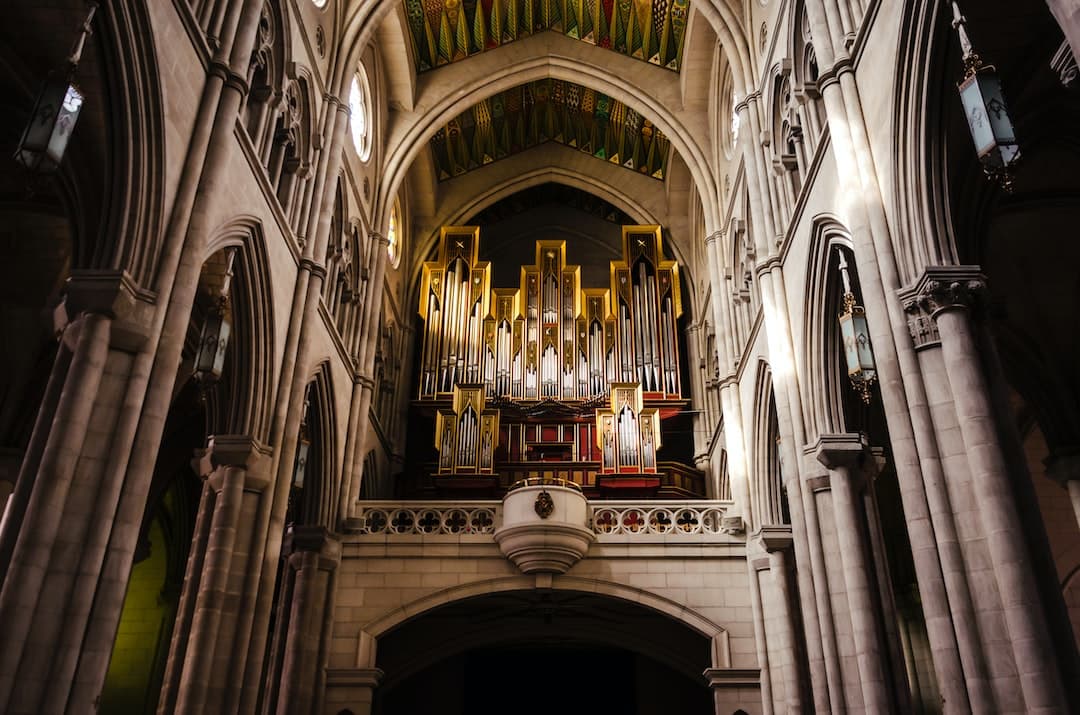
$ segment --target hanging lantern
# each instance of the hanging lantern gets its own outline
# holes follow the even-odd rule
[[[68,60],[66,71],[51,73],[37,98],[31,116],[13,157],[30,172],[44,174],[53,172],[59,167],[83,105],[84,97],[73,81],[86,39],[91,33],[91,23],[98,5],[92,3]]]
[[[193,374],[196,381],[205,386],[215,384],[221,377],[231,331],[231,324],[229,294],[235,256],[235,249],[226,249],[225,270],[220,291],[208,313],[202,329],[194,366]]]
[[[842,250],[839,254],[839,266],[844,286],[843,305],[844,310],[838,317],[849,378],[853,387],[859,394],[865,404],[869,404],[871,400],[871,386],[876,380],[876,369],[871,346],[868,325],[863,307],[856,304],[856,298],[851,288],[845,257]]]
[[[222,300],[211,309],[203,326],[195,362],[194,375],[196,380],[205,385],[216,383],[220,378],[223,371],[226,352],[231,331],[231,324],[227,314],[227,305]]]
[[[293,487],[297,489],[302,489],[304,485],[305,477],[311,442],[306,435],[306,430],[302,429],[300,437],[298,441],[294,468]]]
[[[966,20],[960,12],[957,3],[953,2],[953,27],[957,31],[962,49],[965,74],[958,86],[960,97],[979,160],[988,178],[997,182],[1008,192],[1012,192],[1012,178],[1011,169],[1019,162],[1021,155],[1014,128],[1006,106],[1000,81],[993,65],[985,65],[973,49],[965,27]]]

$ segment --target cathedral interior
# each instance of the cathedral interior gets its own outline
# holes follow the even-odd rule
[[[0,356],[0,713],[546,714],[1037,713],[1080,713],[1080,4],[1058,0],[8,0],[0,48]]]

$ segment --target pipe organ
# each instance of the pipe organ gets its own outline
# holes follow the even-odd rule
[[[580,266],[569,264],[565,241],[538,240],[533,264],[521,266],[518,288],[491,288],[492,266],[479,260],[479,227],[443,227],[436,260],[423,264],[419,310],[423,323],[417,408],[436,410],[437,476],[498,474],[502,465],[562,462],[576,464],[594,485],[603,486],[628,475],[649,476],[648,483],[660,482],[661,419],[677,415],[684,405],[679,365],[678,320],[682,312],[677,262],[666,258],[660,226],[623,226],[621,259],[610,263],[608,286],[582,286]]]
[[[460,384],[453,387],[451,408],[438,410],[436,417],[436,447],[439,452],[438,474],[443,475],[466,475],[470,476],[494,473],[494,452],[499,432],[499,410],[485,408],[485,391],[482,384]]]
[[[479,231],[478,227],[443,227],[438,261],[424,263],[419,311],[425,322],[419,399],[446,398],[458,382],[482,382],[492,397],[519,400],[583,401],[605,397],[612,382],[639,382],[645,394],[657,399],[681,397],[677,332],[677,320],[682,313],[677,262],[664,258],[660,226],[632,226],[623,228],[623,260],[612,262],[610,288],[581,288],[579,267],[567,264],[565,242],[540,240],[536,244],[535,264],[522,267],[519,289],[490,289],[491,266],[478,260]]]
[[[597,410],[596,425],[597,444],[601,452],[600,474],[657,474],[656,450],[661,446],[660,415],[657,409],[644,407],[642,389],[638,383],[613,383],[607,410]]]

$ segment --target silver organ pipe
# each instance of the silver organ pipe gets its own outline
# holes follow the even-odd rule
[[[525,337],[526,345],[525,375],[524,384],[525,388],[524,397],[528,398],[537,396],[537,374],[539,354],[539,332],[538,328],[539,312],[539,301],[537,280],[535,274],[530,274],[528,283],[527,296],[526,333]]]
[[[635,374],[634,369],[635,355],[633,339],[634,331],[629,305],[620,301],[620,320],[619,329],[621,345],[620,357],[621,373],[621,382],[633,382]]]
[[[664,258],[660,228],[637,226],[623,228],[623,260],[612,262],[609,287],[582,288],[577,267],[565,264],[565,244],[555,241],[537,241],[536,265],[522,267],[520,288],[492,290],[488,285],[490,265],[477,260],[478,228],[444,227],[439,261],[425,263],[424,294],[420,308],[426,325],[421,355],[420,398],[448,396],[458,384],[484,385],[488,398],[586,400],[612,393],[611,383],[638,383],[645,394],[680,395],[677,322],[680,314],[677,265]],[[638,442],[638,465],[643,456]]]
[[[578,290],[573,280],[573,274],[567,272],[563,274],[562,299],[562,324],[561,347],[563,353],[561,357],[562,387],[563,398],[572,398],[576,396],[576,389],[574,377],[576,358],[575,344],[576,318],[574,311],[574,291]]]
[[[496,395],[501,396],[506,396],[510,394],[511,386],[510,381],[512,338],[512,329],[508,321],[504,319],[499,322],[496,345],[498,361],[496,376]]]

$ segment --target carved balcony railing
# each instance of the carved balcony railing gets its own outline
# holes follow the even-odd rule
[[[361,535],[468,535],[493,534],[501,519],[501,501],[472,502],[445,501],[413,503],[391,502],[363,502],[356,518],[349,520],[348,531]]]
[[[684,502],[671,504],[635,501],[594,502],[590,521],[593,531],[599,535],[669,535],[674,537],[700,535],[732,535],[739,532],[737,526],[731,520],[725,521],[725,514],[731,502],[704,501]]]

